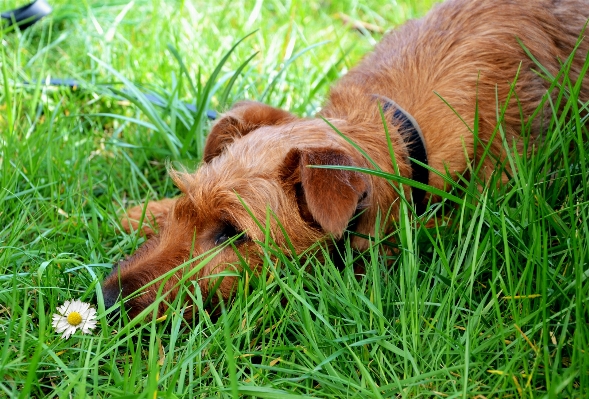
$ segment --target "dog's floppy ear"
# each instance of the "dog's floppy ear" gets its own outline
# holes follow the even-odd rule
[[[207,138],[204,150],[203,158],[206,163],[221,154],[225,147],[235,140],[262,126],[278,125],[286,123],[295,119],[294,115],[286,111],[257,102],[251,101],[242,101],[237,103],[216,122],[213,127]]]
[[[342,235],[356,211],[366,206],[370,188],[370,181],[367,175],[354,171],[308,167],[313,165],[320,166],[332,165],[339,166],[360,166],[347,154],[340,150],[329,148],[302,149],[292,149],[287,155],[279,175],[287,188],[294,191],[302,217],[306,219],[312,218],[324,231],[338,237]]]

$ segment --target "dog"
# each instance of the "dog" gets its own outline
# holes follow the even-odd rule
[[[540,137],[550,115],[549,102],[545,100],[551,83],[542,77],[524,48],[554,77],[575,48],[589,16],[589,0],[449,0],[434,7],[424,18],[409,22],[387,34],[371,53],[332,87],[323,108],[315,118],[300,118],[286,111],[252,101],[240,101],[218,119],[207,138],[202,163],[194,173],[169,171],[182,196],[131,208],[121,222],[128,231],[140,228],[138,221],[145,215],[142,231],[149,239],[130,257],[120,262],[102,284],[104,302],[107,308],[136,293],[124,303],[130,317],[134,317],[164,294],[169,304],[178,292],[178,282],[193,265],[189,260],[204,254],[211,258],[190,279],[196,282],[204,299],[214,292],[227,300],[236,285],[235,273],[220,279],[214,276],[224,271],[239,271],[241,258],[255,272],[263,264],[258,242],[264,242],[265,233],[258,223],[269,224],[271,237],[279,247],[301,253],[315,243],[324,242],[329,246],[349,228],[358,233],[349,239],[353,248],[364,251],[370,244],[363,236],[375,234],[377,214],[390,214],[393,221],[399,213],[399,192],[388,180],[351,170],[324,167],[331,166],[376,169],[423,183],[412,188],[404,184],[406,198],[411,198],[417,211],[440,199],[424,190],[425,185],[445,191],[444,179],[429,168],[454,178],[468,173],[469,162],[488,147],[496,160],[505,156],[500,136],[494,133],[497,123],[497,105],[508,105],[501,121],[508,144],[521,142],[522,120],[530,123],[532,136]],[[571,65],[569,76],[574,82],[580,75],[589,48],[587,40],[581,40]],[[496,163],[489,158],[480,170],[480,179],[490,179]],[[589,79],[583,78],[580,99],[589,100]],[[471,132],[477,119],[479,143]],[[157,313],[163,314],[167,308],[162,300]],[[172,278],[160,277],[176,268]],[[532,120],[528,120],[538,108],[542,111]],[[159,225],[158,234],[150,226]]]

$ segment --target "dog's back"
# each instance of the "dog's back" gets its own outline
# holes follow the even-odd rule
[[[451,0],[441,4],[424,18],[412,21],[388,34],[370,55],[344,77],[332,90],[329,102],[322,113],[325,117],[349,119],[374,118],[363,113],[375,93],[392,99],[413,116],[421,128],[428,148],[436,150],[430,152],[429,164],[436,169],[462,173],[465,169],[464,152],[456,149],[464,147],[469,155],[474,152],[475,140],[471,130],[475,124],[475,110],[478,110],[478,133],[481,140],[486,143],[490,138],[497,122],[497,105],[502,106],[510,97],[510,103],[503,117],[506,135],[517,138],[521,132],[523,116],[528,119],[538,107],[551,83],[541,76],[541,70],[526,54],[519,41],[551,75],[556,76],[575,46],[589,16],[589,0],[542,0],[538,1],[492,0]],[[584,40],[579,47],[569,75],[573,81],[578,77],[589,48],[589,40]],[[548,117],[551,104],[546,102],[544,115],[536,116],[532,122],[532,134],[539,135]],[[589,99],[589,80],[586,76],[579,98],[585,101]],[[496,154],[503,152],[498,138],[491,149]],[[441,187],[442,181],[436,176],[431,176],[431,184]],[[510,93],[511,85],[517,78],[515,93]]]

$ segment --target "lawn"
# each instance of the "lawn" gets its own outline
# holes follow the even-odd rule
[[[442,202],[417,219],[404,201],[393,234],[373,238],[375,245],[365,253],[355,253],[347,245],[342,256],[347,267],[337,267],[320,246],[299,257],[277,251],[270,240],[262,245],[267,259],[260,277],[243,272],[234,299],[220,310],[198,307],[194,321],[183,322],[184,304],[176,301],[163,321],[148,313],[143,319],[125,320],[104,309],[99,284],[115,263],[136,250],[144,238],[123,232],[117,217],[130,206],[179,193],[166,173],[168,165],[196,168],[210,124],[204,110],[222,111],[241,98],[257,99],[302,115],[314,115],[332,83],[352,66],[390,29],[429,10],[433,0],[363,1],[209,1],[120,0],[52,1],[52,15],[23,32],[2,32],[0,54],[0,397],[113,397],[136,398],[248,397],[471,398],[589,397],[589,182],[587,111],[577,99],[578,85],[562,76],[554,86],[559,95],[553,106],[564,110],[563,117],[554,117],[543,142],[529,143],[531,157],[521,157],[505,142],[510,168],[517,171],[506,185],[499,185],[500,171],[488,183],[465,177],[452,186]],[[97,294],[98,327],[90,334],[77,333],[65,341],[51,326],[51,316],[66,299],[90,300]],[[43,86],[49,78],[73,78],[79,83],[75,88]],[[18,7],[23,2],[0,1],[1,10]],[[364,266],[365,274],[355,276],[353,264]],[[154,104],[146,94],[157,95],[161,104]]]

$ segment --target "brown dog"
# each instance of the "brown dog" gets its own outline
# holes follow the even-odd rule
[[[552,75],[557,75],[563,62],[571,54],[589,16],[589,0],[450,0],[437,6],[423,19],[412,21],[387,35],[374,51],[332,88],[329,98],[318,118],[302,119],[284,111],[250,101],[238,103],[215,124],[206,143],[203,163],[195,173],[172,172],[172,177],[184,194],[178,198],[149,203],[145,214],[161,228],[156,236],[148,226],[142,229],[150,238],[133,256],[122,262],[103,283],[105,305],[112,306],[118,298],[140,292],[125,303],[133,317],[155,300],[159,288],[171,302],[177,291],[175,286],[187,268],[177,271],[173,277],[146,288],[142,287],[192,258],[212,250],[230,239],[254,271],[261,262],[257,241],[264,241],[264,232],[255,221],[269,222],[272,237],[278,245],[288,248],[282,227],[297,252],[301,252],[316,242],[341,237],[354,215],[358,215],[353,230],[366,235],[374,234],[377,212],[398,214],[398,194],[388,181],[373,176],[350,171],[307,167],[311,165],[333,165],[375,168],[355,147],[335,131],[334,127],[362,149],[384,172],[395,173],[380,112],[384,113],[400,175],[440,189],[445,189],[443,179],[420,165],[415,159],[443,173],[464,174],[474,154],[475,140],[471,130],[475,123],[475,111],[478,107],[478,139],[489,146],[496,158],[502,155],[501,139],[492,137],[497,121],[497,105],[510,101],[502,121],[509,144],[518,139],[523,117],[528,118],[539,107],[550,84],[533,70],[535,66],[518,43],[517,38]],[[193,276],[205,298],[210,292],[213,279],[206,277],[237,267],[238,255],[231,246],[225,246]],[[587,55],[588,43],[583,40],[572,64],[570,78],[576,81]],[[407,191],[418,207],[436,199],[421,190]],[[144,208],[136,207],[129,210],[124,226],[136,228]],[[532,133],[538,136],[551,108],[546,105],[543,113],[532,121]],[[235,286],[235,277],[225,277],[217,288],[225,299]],[[355,236],[351,241],[354,248],[366,249],[368,242]],[[585,78],[580,98],[589,99],[589,79]],[[483,179],[493,172],[493,164],[490,160],[481,172]],[[517,76],[514,95],[510,95],[510,86]]]

